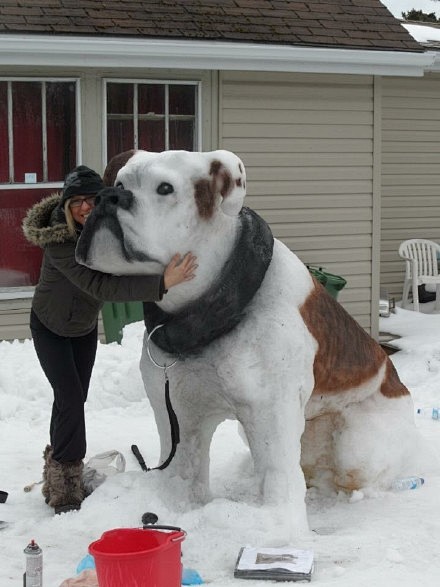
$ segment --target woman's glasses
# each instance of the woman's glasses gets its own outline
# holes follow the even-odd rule
[[[95,195],[81,198],[72,199],[69,204],[70,209],[71,208],[79,208],[85,202],[90,206],[94,206],[96,196]]]

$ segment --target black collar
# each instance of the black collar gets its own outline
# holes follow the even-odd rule
[[[264,220],[249,208],[243,208],[239,214],[240,226],[235,245],[217,280],[206,293],[180,310],[177,314],[170,314],[163,311],[153,302],[144,303],[144,317],[146,328],[149,333],[159,324],[165,325],[156,331],[152,337],[154,343],[168,353],[182,357],[198,354],[208,344],[232,330],[241,320],[246,313],[246,307],[260,287],[272,258],[273,246],[273,238],[270,228]]]

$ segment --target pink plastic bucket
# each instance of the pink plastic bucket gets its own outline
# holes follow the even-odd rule
[[[181,587],[182,570],[181,559],[181,542],[186,535],[182,530],[167,532],[148,528],[144,529],[136,529],[122,528],[104,532],[100,539],[89,545],[89,552],[94,557],[99,587]]]

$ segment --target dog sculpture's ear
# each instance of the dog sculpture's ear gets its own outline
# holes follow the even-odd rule
[[[237,215],[242,207],[246,191],[246,175],[244,165],[240,158],[231,152],[224,150],[219,150],[211,153],[210,174],[215,187],[214,191],[221,194],[222,199],[221,208],[224,213],[231,216]]]
[[[104,185],[109,187],[114,186],[117,174],[119,171],[136,152],[137,151],[133,150],[126,151],[114,156],[109,162],[106,167],[103,177],[103,181]]]

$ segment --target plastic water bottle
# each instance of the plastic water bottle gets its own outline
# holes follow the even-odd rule
[[[399,491],[410,490],[415,489],[421,487],[424,483],[424,479],[420,477],[412,476],[411,477],[401,478],[397,478],[392,482],[391,486],[394,491]]]
[[[434,408],[418,408],[416,413],[421,416],[430,417],[434,420],[440,420],[440,408],[436,407],[432,407]]]

